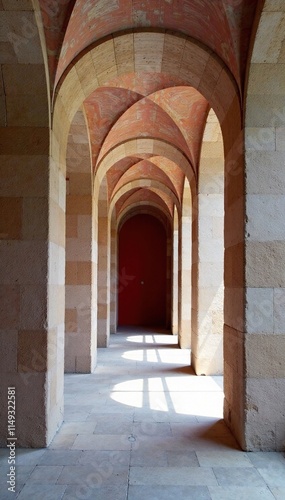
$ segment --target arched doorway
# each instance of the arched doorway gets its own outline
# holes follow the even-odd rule
[[[167,235],[164,227],[158,219],[148,214],[138,214],[127,220],[123,225],[119,234],[119,268],[118,291],[118,313],[119,325],[153,326],[166,327],[166,296],[167,288],[166,284],[167,264]]]

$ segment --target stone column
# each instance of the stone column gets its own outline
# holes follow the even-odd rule
[[[181,239],[180,248],[180,290],[181,298],[179,316],[179,324],[178,341],[181,348],[190,348],[191,344],[191,276],[192,244],[192,206],[190,186],[186,177],[185,180],[182,204],[181,228],[180,235]]]
[[[80,110],[75,116],[70,131],[67,152],[67,196],[66,219],[66,296],[65,325],[66,329],[65,338],[65,372],[88,373],[93,371],[96,359],[96,350],[91,350],[93,332],[91,319],[92,299],[92,263],[91,259],[92,249],[92,185],[90,153],[88,137],[83,114]]]
[[[1,66],[0,88],[1,104],[0,125],[1,129],[0,194],[1,215],[0,240],[0,358],[1,385],[0,402],[0,443],[5,447],[8,433],[7,424],[7,387],[15,387],[16,407],[16,429],[17,445],[24,447],[42,447],[48,444],[62,421],[63,405],[63,333],[64,311],[64,230],[65,188],[64,175],[50,159],[50,143],[48,91],[40,41],[32,4],[27,1],[25,11],[15,10],[6,3],[5,10],[0,6],[0,22],[3,27],[1,39],[6,62]],[[29,33],[23,32],[24,24],[33,28]]]
[[[192,317],[192,342],[191,363],[197,375],[213,375],[223,373],[223,319],[224,282],[223,278],[224,262],[224,156],[221,130],[216,116],[213,111],[210,111],[205,129],[199,166],[198,194],[194,202],[196,207],[194,220],[196,237],[195,246],[193,243],[193,273],[194,281]]]
[[[97,319],[97,339],[98,347],[108,347],[110,335],[110,234],[111,226],[108,213],[108,203],[107,182],[106,178],[104,178],[98,191],[98,267],[97,282],[98,286],[97,293],[98,312]]]
[[[172,328],[171,330],[173,335],[178,335],[178,247],[179,229],[177,208],[175,206],[174,210],[173,225],[172,253]]]
[[[246,213],[245,278],[246,282],[245,297],[246,302],[245,313],[245,436],[247,449],[284,450],[285,444],[285,427],[284,422],[285,406],[285,227],[285,106],[284,51],[285,35],[284,31],[285,7],[281,1],[272,13],[272,3],[266,1],[255,43],[249,74],[245,133],[246,203]]]

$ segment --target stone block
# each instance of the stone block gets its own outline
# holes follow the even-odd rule
[[[285,239],[285,221],[283,216],[285,209],[285,200],[283,195],[271,195],[248,195],[246,211],[247,211],[248,221],[246,229],[250,235],[250,240],[261,241],[268,241],[281,240]]]
[[[245,146],[247,151],[251,150],[258,151],[275,151],[276,147],[276,129],[273,127],[247,127],[245,135]]]
[[[272,152],[246,151],[246,170],[247,174],[246,181],[246,190],[248,194],[263,194],[281,195],[284,193],[285,185],[285,175],[284,170],[282,167],[284,160],[284,153],[279,151]],[[270,170],[269,172],[268,165],[270,165]]]
[[[269,4],[270,2],[266,2],[260,20],[258,28],[258,35],[255,42],[253,50],[252,59],[252,63],[261,63],[273,64],[278,62],[283,40],[285,15],[281,10],[283,6],[278,6],[278,2],[275,2],[270,9]]]
[[[274,306],[274,333],[279,334],[285,334],[285,288],[275,288],[273,291],[274,303],[273,308]]]
[[[227,364],[235,374],[241,377],[243,373],[244,359],[244,334],[232,328],[227,325],[224,325],[224,359]]]
[[[73,333],[77,331],[77,309],[75,308],[73,309],[65,309],[65,329],[67,333],[69,333],[67,332]]]
[[[1,215],[0,226],[0,239],[13,240],[21,239],[22,233],[22,199],[18,198],[12,198],[4,197],[0,199],[0,211]]]
[[[77,283],[80,285],[86,285],[91,284],[91,262],[78,262],[77,267]]]
[[[90,242],[91,241],[92,231],[92,219],[91,215],[78,215],[78,238],[81,240],[86,240]]]
[[[0,285],[0,310],[1,324],[1,328],[9,330],[15,329],[19,326],[20,312],[20,305],[21,289],[16,283],[15,285]]]
[[[281,127],[278,127],[276,130],[276,150],[284,152],[285,150],[285,126]],[[284,161],[284,154],[283,152],[282,158]],[[284,117],[284,122],[285,120],[285,115]],[[283,169],[281,169],[282,171],[283,173]]]
[[[69,174],[69,191],[70,195],[91,195],[92,188],[91,183],[91,170],[90,173],[73,173],[73,172]]]
[[[77,308],[79,304],[82,307],[88,307],[88,306],[90,302],[90,286],[86,285],[66,285],[66,308],[69,309]]]
[[[268,127],[269,124],[272,127],[284,127],[285,120],[284,109],[284,100],[282,95],[275,95],[271,94],[261,95],[256,95],[252,94],[248,100],[246,114],[246,127]]]
[[[47,247],[45,242],[29,241],[0,241],[0,261],[2,265],[2,273],[1,278],[2,284],[22,284],[28,285],[43,284],[46,282],[47,272]]]
[[[62,209],[57,203],[50,199],[49,202],[49,233],[50,241],[56,245],[60,246],[64,248],[65,246],[65,213]]]
[[[270,64],[270,72],[266,64],[260,64],[252,63],[250,67],[249,83],[248,88],[248,95],[252,94],[264,96],[269,95],[269,96],[276,95],[284,95],[285,89],[284,74],[284,70],[281,64]]]
[[[64,80],[59,90],[58,94],[60,98],[66,114],[67,118],[71,122],[75,114],[82,103],[84,101],[85,97],[75,66],[73,66]]]
[[[65,249],[62,247],[50,241],[49,246],[49,253],[48,251],[49,259],[49,285],[53,285],[57,286],[59,285],[63,286],[65,283]]]
[[[25,285],[22,290],[21,297],[20,329],[25,330],[30,330],[34,329],[39,330],[43,329],[47,319],[47,307],[46,303],[47,297],[47,290],[45,286],[37,285]]]
[[[18,11],[16,10],[23,11],[32,11],[33,7],[30,0],[2,0],[3,9],[7,11]]]
[[[243,331],[244,327],[244,291],[243,287],[232,287],[228,286],[225,293],[224,304],[224,323],[229,326],[239,331]]]
[[[13,330],[7,326],[7,318],[4,317],[2,321],[2,311],[0,311],[1,317],[1,328],[5,328],[2,330],[0,330],[0,350],[1,354],[0,373],[16,373],[17,369],[17,357],[18,335],[18,331],[15,329]],[[9,321],[10,325],[13,322]],[[17,312],[15,316],[17,319]]]
[[[247,380],[246,391],[247,419],[246,420],[246,437],[248,450],[255,450],[272,451],[281,449],[281,444],[277,439],[283,438],[280,435],[280,425],[284,424],[284,413],[285,411],[283,394],[285,389],[285,382],[284,378],[274,379],[276,378],[250,378]],[[278,435],[277,432],[277,425],[278,427]]]
[[[77,238],[78,236],[78,216],[76,215],[69,215],[67,212],[66,217],[66,237],[67,239],[66,244],[68,247],[68,239],[73,238]]]
[[[14,55],[16,55],[16,59],[18,63],[23,64],[42,65],[42,71],[44,72],[43,58],[42,49],[35,20],[34,12],[26,11],[24,16],[20,16],[18,12],[11,10],[2,12],[2,25],[3,27],[1,35],[2,40],[9,40],[13,48]],[[7,60],[3,61],[8,63],[11,61]],[[13,0],[13,4],[15,5],[15,0]],[[15,60],[13,57],[13,63]],[[10,35],[10,41],[9,38],[9,33]]]
[[[71,356],[66,354],[65,357],[65,370],[64,368],[65,373],[75,373],[75,355]]]
[[[89,97],[92,92],[97,88],[99,84],[96,75],[95,68],[91,54],[88,52],[79,60],[77,62],[75,66],[76,72],[78,76],[82,89],[86,98]],[[91,79],[90,77],[91,73],[93,75]]]
[[[91,373],[92,371],[92,369],[91,356],[86,355],[84,356],[76,356],[76,373]]]
[[[47,198],[41,198],[31,197],[23,199],[23,212],[22,235],[23,239],[30,240],[48,240],[48,202]]]
[[[66,206],[66,210],[69,215],[87,215],[91,214],[92,206],[92,201],[90,196],[88,195],[69,195],[67,198]]]
[[[248,286],[255,287],[266,287],[270,288],[277,287],[285,287],[285,269],[284,265],[285,253],[285,245],[283,241],[255,242],[249,241],[246,245],[246,282]]]
[[[114,38],[114,45],[116,60],[117,65],[118,75],[134,72],[134,39],[133,34],[125,34]]]
[[[163,52],[164,40],[165,35],[163,34],[153,32],[151,33],[134,33],[134,37],[135,71],[161,72],[161,68]]]
[[[255,334],[247,335],[245,341],[246,367],[246,373],[248,377],[256,378],[285,378],[285,369],[283,361],[285,353],[285,335],[266,335],[257,333]]]
[[[63,284],[59,285],[53,284],[48,286],[48,310],[49,328],[55,328],[59,326],[64,324],[65,297],[65,290]]]
[[[46,100],[46,106],[47,104],[47,89],[45,72],[42,66],[37,64],[19,64],[15,65],[9,64],[4,64],[2,67],[5,90],[5,94],[8,96],[14,95],[23,96],[25,95],[38,96],[37,99],[41,96],[42,101]]]
[[[1,143],[0,142],[3,155],[15,156],[20,155],[48,155],[49,149],[49,139],[48,128],[27,126],[23,127],[17,126],[11,127],[0,127]],[[24,159],[21,157],[22,163]]]
[[[87,262],[91,260],[91,241],[82,240],[78,239],[72,239],[70,238],[67,245],[66,250],[66,257],[67,261]]]
[[[201,261],[199,265],[199,287],[217,287],[217,293],[221,286],[221,294],[223,295],[223,262],[205,262]],[[221,261],[223,258],[223,252],[221,252]]]
[[[0,127],[5,127],[7,122],[6,111],[6,101],[5,96],[1,95],[0,96]]]
[[[47,331],[24,331],[20,330],[18,334],[17,358],[18,368],[18,372],[22,372],[26,373],[31,372],[45,372],[47,369]]]
[[[245,321],[245,325],[247,333],[273,333],[273,288],[246,288],[246,298]]]
[[[67,261],[66,264],[66,275],[65,273],[66,278],[65,279],[66,285],[76,285],[77,283],[77,262],[71,261]]]
[[[201,94],[205,96],[205,98],[211,100],[213,103],[212,96],[212,89],[216,88],[217,83],[220,77],[223,67],[220,61],[216,58],[210,56],[206,65],[204,72],[199,85],[198,90]],[[211,89],[211,93],[210,94],[209,89]],[[213,105],[214,108],[214,102]]]

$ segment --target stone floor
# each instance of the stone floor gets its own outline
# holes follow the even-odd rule
[[[221,419],[223,399],[222,377],[195,377],[189,366],[189,351],[177,349],[174,336],[148,331],[135,332],[130,330],[112,336],[110,349],[98,349],[98,367],[93,375],[67,375],[65,381],[65,421],[49,448],[37,450],[17,450],[17,494],[8,492],[6,483],[7,463],[7,450],[0,450],[0,499],[39,500],[63,500],[85,499],[114,500],[233,500],[260,500],[285,499],[285,457],[278,453],[243,453]]]

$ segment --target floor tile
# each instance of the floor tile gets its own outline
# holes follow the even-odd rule
[[[51,485],[56,483],[61,472],[63,468],[62,466],[50,465],[48,466],[36,466],[30,476],[28,482],[30,484],[49,484]]]
[[[95,428],[95,423],[93,422],[64,422],[61,427],[60,432],[61,435],[66,434],[91,434],[94,432]]]
[[[98,464],[92,465],[65,466],[63,469],[57,482],[59,484],[74,484],[76,485],[87,484],[93,488],[98,488],[112,484],[123,485],[127,483],[129,468],[127,467],[116,467],[111,464],[106,462],[103,462]]]
[[[115,420],[112,414],[106,413],[108,414],[92,414],[92,419],[90,415],[89,420],[93,422],[95,426],[94,430],[94,434],[111,434],[115,435],[117,434],[124,435],[128,435],[132,433],[133,421],[132,414],[124,416],[117,414]]]
[[[223,397],[221,377],[196,377],[189,363],[189,351],[178,350],[174,336],[164,334],[155,334],[149,329],[144,333],[130,329],[124,334],[112,335],[110,349],[100,349],[98,355],[98,366],[93,374],[69,374],[65,376],[65,410],[64,423],[48,448],[39,450],[17,449],[17,494],[20,500],[77,500],[81,499],[100,500],[233,500],[281,500],[285,499],[284,469],[285,457],[280,453],[244,453],[240,448],[222,419]],[[4,472],[7,467],[7,450],[0,451],[0,483],[6,487]],[[0,500],[10,498],[2,487]]]
[[[115,451],[108,451],[104,450],[100,451],[92,450],[94,451],[83,451],[80,459],[79,460],[79,464],[84,465],[93,464],[99,464],[107,462],[114,466],[119,467],[129,466],[130,462],[130,451],[117,450]]]
[[[168,466],[175,467],[199,467],[199,463],[196,452],[178,451],[166,451],[167,461]]]
[[[258,471],[253,468],[237,467],[233,469],[230,467],[222,467],[218,468],[213,468],[216,477],[219,485],[224,487],[231,486],[238,486],[242,487],[246,484],[250,484],[251,486],[262,487],[266,487],[266,483],[262,478]]]
[[[210,485],[209,489],[211,496],[211,500],[231,500],[235,499],[240,500],[274,500],[274,497],[271,492],[267,488],[261,487],[252,487],[248,486],[240,487],[227,486],[223,487],[211,487]]]
[[[79,460],[82,454],[82,451],[72,450],[54,450],[50,449],[45,451],[45,452],[41,457],[38,463],[40,465],[56,465],[60,466],[67,465],[74,465],[79,462]]]
[[[213,485],[217,485],[217,481],[212,470],[208,468],[191,467],[131,467],[130,472],[130,484],[139,485],[198,485],[204,486]]]
[[[131,446],[128,435],[123,436],[117,435],[96,435],[80,435],[76,438],[72,447],[73,449],[86,450],[130,450]]]
[[[76,500],[80,499],[89,500],[126,500],[127,496],[127,487],[128,489],[127,483],[123,485],[108,485],[97,487],[92,487],[92,485],[83,484],[79,486],[69,485],[67,486],[65,494],[62,500]]]
[[[38,464],[40,459],[44,453],[45,453],[46,449],[16,449],[16,464],[19,465],[36,465]]]
[[[285,467],[285,458],[284,454],[276,452],[248,452],[247,455],[249,459],[254,466],[258,468],[273,468],[281,466]]]
[[[55,436],[53,440],[49,446],[49,449],[71,449],[77,436],[77,434],[63,434],[59,431],[57,435]]]
[[[169,423],[143,421],[134,423],[133,428],[133,434],[139,439],[143,439],[148,437],[159,436],[172,437],[172,432],[171,427]]]
[[[204,467],[251,467],[252,465],[246,453],[236,450],[231,450],[221,451],[217,450],[213,451],[209,450],[203,451],[197,451],[197,457],[200,465]]]
[[[285,498],[285,488],[283,488],[275,487],[271,489],[271,491],[273,495],[276,500],[284,500]]]
[[[23,487],[18,497],[18,500],[32,500],[36,499],[45,500],[62,500],[64,494],[67,486],[59,485],[33,484],[28,484]]]
[[[151,452],[148,450],[143,450],[139,449],[131,452],[131,466],[153,466],[164,467],[168,466],[167,452],[160,450],[156,450],[155,452]]]
[[[141,485],[143,486],[138,486],[130,485],[128,495],[128,500],[144,500],[142,499],[154,500],[212,500],[207,487],[203,486],[159,486],[155,485],[149,486]]]
[[[16,465],[16,471],[15,469],[16,475],[16,484],[22,485],[26,483],[35,467],[34,465]],[[0,500],[1,498],[1,490],[5,489],[4,486],[7,486],[8,475],[10,472],[10,465],[8,466],[1,466],[0,469]]]
[[[257,469],[259,473],[266,483],[270,488],[278,487],[281,488],[285,488],[285,468],[283,464],[281,464],[277,466],[277,465],[273,468],[259,468]]]

